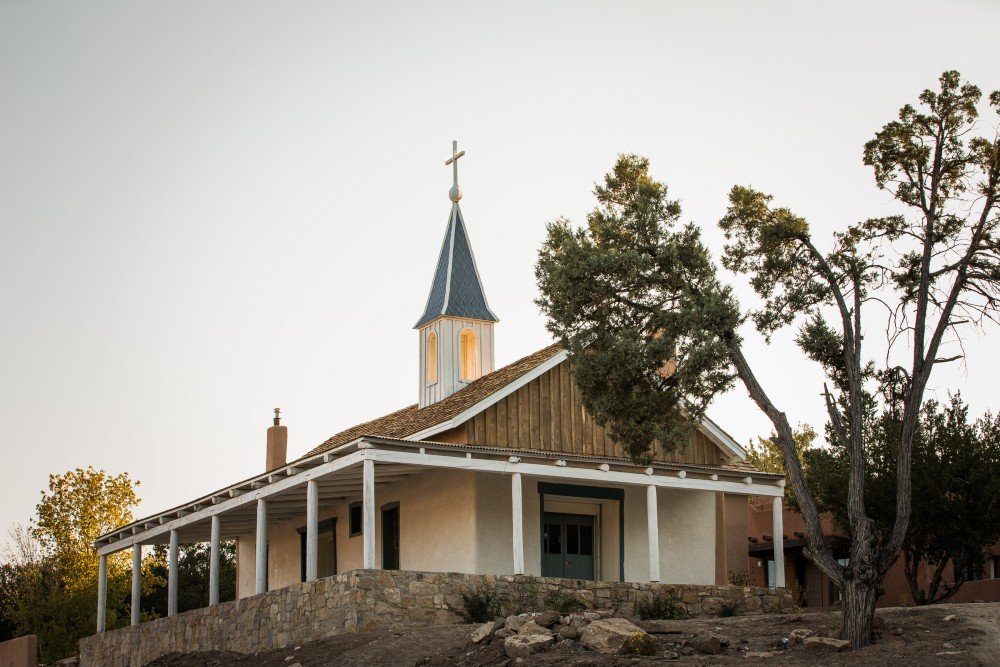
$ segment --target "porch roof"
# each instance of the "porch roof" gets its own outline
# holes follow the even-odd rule
[[[268,520],[281,520],[305,515],[306,481],[317,481],[321,501],[361,496],[363,485],[361,466],[366,458],[375,461],[375,485],[397,482],[426,469],[455,469],[499,473],[519,472],[536,478],[563,481],[584,481],[589,484],[657,486],[764,496],[781,496],[785,479],[780,475],[749,470],[739,465],[713,466],[663,463],[641,466],[626,459],[541,451],[504,449],[363,435],[348,443],[229,486],[185,504],[139,520],[102,536],[94,544],[102,555],[138,545],[167,543],[171,530],[177,530],[183,542],[208,541],[212,516],[219,515],[222,538],[227,539],[254,531],[257,499],[268,500]]]

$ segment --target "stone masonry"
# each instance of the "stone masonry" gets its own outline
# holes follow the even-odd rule
[[[84,638],[79,642],[82,666],[139,666],[170,652],[222,650],[250,653],[315,640],[347,632],[460,623],[463,606],[462,594],[489,586],[495,589],[505,614],[542,609],[544,599],[554,591],[573,596],[592,609],[611,609],[627,615],[633,613],[636,601],[659,593],[679,598],[690,616],[718,615],[727,604],[744,613],[779,612],[794,609],[793,593],[787,589],[605,582],[536,577],[523,575],[478,575],[405,571],[358,570],[148,622],[136,627],[127,627]]]

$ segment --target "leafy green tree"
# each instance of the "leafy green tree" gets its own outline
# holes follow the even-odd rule
[[[776,442],[776,436],[773,432],[769,438],[758,437],[756,444],[752,442],[748,444],[746,460],[758,470],[781,474],[785,474],[784,457],[782,450]],[[801,424],[793,433],[797,455],[802,458],[804,453],[812,447],[817,435],[816,431],[809,424]]]
[[[92,634],[96,626],[96,611],[98,556],[93,544],[97,537],[131,521],[131,510],[138,502],[134,484],[127,474],[113,476],[90,467],[50,476],[48,490],[42,492],[30,533],[37,544],[37,554],[19,563],[6,563],[13,596],[16,600],[10,613],[18,634],[38,634],[40,658],[46,663],[76,654],[78,638]],[[108,557],[107,628],[119,627],[127,621],[130,590],[130,560],[125,553]]]
[[[722,265],[747,279],[763,304],[744,313],[729,287],[722,284],[696,226],[679,224],[680,206],[649,176],[647,159],[624,155],[595,190],[597,204],[581,230],[562,219],[551,224],[536,267],[541,296],[538,303],[549,318],[549,328],[568,351],[585,405],[638,462],[658,448],[676,447],[714,396],[739,378],[758,407],[771,420],[793,492],[801,508],[812,560],[842,591],[844,598],[842,635],[855,649],[872,643],[874,612],[884,575],[900,553],[911,516],[911,470],[913,439],[924,392],[935,365],[961,358],[961,354],[942,358],[942,344],[960,339],[970,326],[997,319],[1000,291],[1000,250],[996,237],[1000,183],[1000,138],[975,133],[981,91],[948,71],[940,78],[940,91],[923,91],[920,111],[908,104],[865,145],[864,162],[875,170],[875,182],[912,214],[867,220],[835,233],[829,253],[818,248],[806,220],[786,208],[773,207],[772,197],[748,187],[734,186],[720,226],[726,237]],[[824,394],[833,436],[849,455],[848,506],[852,543],[849,564],[840,565],[826,540],[787,416],[771,399],[745,355],[739,329],[747,319],[768,339],[778,330],[799,324],[797,343],[804,355],[818,363],[827,377]],[[894,525],[879,532],[866,510],[865,406],[874,389],[888,389],[900,406]],[[879,305],[888,305],[888,365],[878,369],[862,351],[868,313]],[[1000,111],[999,91],[990,95],[990,106]]]
[[[930,400],[923,406],[913,444],[912,516],[903,546],[904,570],[914,602],[921,605],[947,601],[956,594],[965,581],[968,569],[982,566],[992,545],[1000,538],[1000,452],[1000,418],[988,414],[973,423],[969,421],[967,407],[956,394],[946,406]],[[867,484],[865,501],[877,530],[887,532],[895,522],[896,452],[898,441],[899,421],[891,411],[866,423]],[[811,450],[806,453],[807,475],[821,511],[829,513],[840,526],[849,526],[849,516],[846,504],[849,469],[848,453],[835,444],[832,448]],[[926,588],[921,587],[917,566],[922,561],[933,569]],[[950,564],[954,569],[954,578],[949,582],[945,571]]]
[[[210,545],[203,543],[194,543],[181,546],[178,559],[178,611],[181,612],[208,606],[210,558]],[[148,589],[144,587],[142,599],[143,616],[149,618],[164,617],[167,613],[167,579],[168,573],[167,550],[164,545],[158,545],[146,559],[148,566],[143,578],[151,583]],[[222,541],[220,545],[219,590],[221,602],[235,600],[236,588],[236,541]]]

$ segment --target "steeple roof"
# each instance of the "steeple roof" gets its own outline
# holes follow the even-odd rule
[[[460,208],[457,200],[452,206],[444,240],[435,272],[425,310],[414,328],[419,328],[441,316],[449,316],[497,322],[497,318],[488,306]]]

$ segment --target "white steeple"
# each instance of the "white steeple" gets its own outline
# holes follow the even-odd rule
[[[457,140],[453,145],[453,156],[444,164],[453,166],[453,185],[448,193],[452,205],[441,250],[424,313],[415,326],[420,335],[419,404],[421,408],[441,400],[494,369],[493,326],[498,320],[488,306],[459,204],[462,194],[458,184],[457,163],[466,151],[457,151]]]

